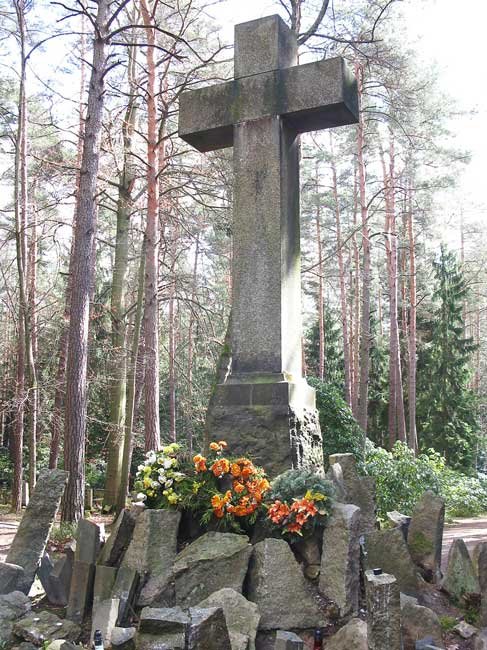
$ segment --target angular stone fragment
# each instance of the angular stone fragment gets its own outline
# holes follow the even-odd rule
[[[481,542],[474,548],[474,558],[477,558],[475,563],[479,582],[481,599],[479,623],[482,627],[487,626],[487,542]]]
[[[445,509],[445,500],[430,491],[426,491],[416,505],[412,514],[408,535],[408,545],[412,559],[421,570],[424,578],[429,581],[439,582],[441,575],[440,571]]]
[[[96,609],[94,607],[93,612],[91,634],[91,641],[93,642],[95,630],[101,630],[104,645],[109,646],[111,642],[112,630],[116,628],[120,602],[118,598],[112,598],[98,603]]]
[[[401,650],[400,607],[400,594],[397,582],[394,576],[383,573],[376,576],[373,571],[366,571],[365,580],[367,608],[367,638],[369,650]]]
[[[114,586],[118,571],[116,567],[97,565],[95,572],[93,599],[93,609],[96,610],[97,606],[103,601],[108,600],[112,595],[113,586]],[[113,597],[117,597],[114,593]]]
[[[31,610],[31,604],[30,600],[26,595],[19,591],[14,592],[0,596],[0,643],[5,644],[10,641],[13,623],[17,619],[21,618]]]
[[[415,646],[415,650],[442,650],[442,647],[438,648],[438,646],[434,645],[434,639],[431,637],[427,637],[425,638],[417,641]]]
[[[473,593],[480,594],[480,585],[467,549],[464,540],[459,538],[454,540],[450,548],[445,576],[442,582],[442,588],[450,594],[455,599],[460,600],[464,595]]]
[[[75,561],[74,565],[69,598],[66,614],[67,618],[77,623],[82,623],[92,604],[93,600],[93,591],[95,571],[95,565],[83,562]]]
[[[376,488],[375,479],[370,476],[360,476],[357,471],[356,466],[356,460],[353,454],[334,454],[329,456],[329,461],[330,467],[334,467],[337,463],[341,466],[342,474],[342,482],[340,486],[341,495],[345,503],[350,503],[355,505],[361,509],[361,534],[366,534],[372,532],[377,529],[376,508]],[[332,470],[336,474],[337,470]]]
[[[59,606],[66,606],[68,601],[74,561],[74,552],[68,545],[65,555],[57,560],[53,566],[50,560],[43,559],[45,570],[43,571],[42,563],[38,574],[48,600],[51,604]]]
[[[260,614],[256,604],[247,600],[243,595],[230,588],[224,588],[212,594],[207,598],[198,604],[197,608],[202,609],[214,607],[221,607],[224,613],[227,627],[229,632],[232,650],[242,646],[242,637],[248,640],[246,646],[250,650],[255,650],[255,641],[260,618]]]
[[[372,532],[366,535],[366,551],[365,564],[367,569],[381,568],[384,573],[392,574],[396,579],[401,592],[413,596],[417,596],[418,586],[418,577],[416,568],[412,560],[404,538],[400,530],[396,528]]]
[[[350,621],[331,637],[327,641],[326,650],[368,650],[367,635],[367,625],[365,621],[357,618],[350,619]]]
[[[98,563],[107,566],[118,566],[122,560],[123,556],[131,541],[135,525],[135,517],[129,510],[123,510],[114,523],[110,534],[105,544],[102,549],[98,559]]]
[[[254,546],[248,577],[248,599],[257,604],[261,615],[259,630],[276,630],[316,628],[324,625],[326,621],[316,601],[288,544],[284,540],[267,539]]]
[[[208,608],[204,609],[194,608],[190,608],[191,624],[189,630],[187,646],[188,650],[216,650],[232,650],[224,614],[222,608]]]
[[[177,537],[181,515],[179,511],[165,510],[152,510],[146,509],[137,517],[131,542],[123,558],[122,565],[138,572],[142,576],[148,573],[148,580],[141,593],[138,603],[141,607],[155,602],[166,586],[171,574],[171,569],[177,553]]]
[[[14,591],[18,591],[22,587],[24,580],[24,569],[18,565],[5,562],[0,562],[0,594],[8,594]]]
[[[24,578],[18,588],[25,593],[28,594],[34,580],[37,568],[44,553],[51,529],[58,510],[68,477],[68,473],[61,470],[48,470],[41,473],[30,501],[24,513],[6,560],[7,563],[19,565],[24,569]]]
[[[140,618],[139,629],[136,641],[136,646],[137,650],[174,650],[185,650],[187,629],[190,622],[189,616],[179,607],[173,608],[151,608],[147,607],[142,610]]]
[[[187,547],[177,555],[173,568],[177,604],[186,607],[194,606],[214,592],[226,587],[241,593],[252,549],[247,536],[228,533],[208,532]]]
[[[23,618],[14,623],[13,630],[14,634],[20,638],[38,645],[43,645],[44,642],[59,639],[64,639],[68,641],[77,641],[81,634],[81,630],[79,626],[73,622],[60,618],[51,612],[45,611],[39,612],[32,612]]]
[[[411,520],[411,517],[394,510],[394,511],[387,512],[387,517],[392,526],[400,529],[406,541],[407,541],[408,537],[408,533]]]
[[[463,620],[458,623],[453,629],[456,633],[464,639],[470,639],[479,632],[479,629]]]
[[[78,561],[88,563],[95,563],[99,554],[101,543],[101,529],[97,524],[85,519],[81,519],[78,523],[76,538],[76,542],[75,561]]]
[[[475,639],[474,644],[474,650],[487,650],[487,628],[483,628]]]
[[[304,646],[302,639],[292,632],[287,631],[277,630],[276,636],[274,650],[303,650]]]
[[[118,650],[135,650],[135,646],[136,628],[132,627],[128,628],[116,627],[112,630],[111,639],[112,648]]]
[[[324,529],[319,586],[320,592],[337,604],[341,616],[358,612],[360,580],[360,510],[357,506],[336,503]]]
[[[123,625],[127,620],[133,608],[135,598],[139,582],[139,575],[137,571],[128,567],[122,566],[118,571],[117,576],[112,591],[112,597],[119,599],[119,611],[117,619],[117,625]]]
[[[415,650],[417,641],[427,637],[431,638],[436,646],[442,647],[442,630],[440,621],[436,613],[426,607],[407,601],[401,607],[401,628],[404,647],[403,650]]]

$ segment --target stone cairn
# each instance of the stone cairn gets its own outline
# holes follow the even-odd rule
[[[290,546],[286,541],[254,533],[254,539],[231,533],[208,532],[190,540],[188,524],[177,511],[145,509],[140,503],[120,513],[106,541],[103,528],[87,520],[80,520],[75,542],[67,547],[63,556],[53,563],[44,550],[65,486],[66,474],[58,471],[47,472],[33,494],[6,562],[0,565],[0,644],[27,642],[36,647],[52,641],[51,650],[69,650],[87,631],[101,630],[106,648],[151,650],[279,650],[304,648],[316,629],[339,628],[332,636],[326,636],[326,650],[408,650],[443,647],[440,621],[432,610],[420,604],[425,580],[435,583],[457,600],[481,596],[481,625],[487,625],[487,543],[479,544],[471,559],[462,540],[453,542],[444,577],[439,569],[445,504],[432,493],[426,493],[418,503],[409,522],[397,512],[389,514],[393,527],[379,530],[375,518],[375,486],[369,477],[359,477],[352,454],[331,455],[328,476],[334,484],[336,496],[323,534]],[[35,612],[27,595],[37,573],[50,604],[66,608],[65,619],[49,611]],[[487,632],[462,623],[457,634],[474,636],[477,649],[487,649]]]

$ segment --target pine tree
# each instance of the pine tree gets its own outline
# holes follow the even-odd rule
[[[479,429],[476,400],[474,393],[469,386],[471,376],[470,363],[475,347],[472,339],[464,336],[463,302],[468,294],[468,288],[455,256],[442,246],[439,257],[433,263],[436,282],[436,287],[433,297],[434,306],[431,320],[427,325],[426,335],[429,339],[422,352],[421,367],[421,387],[418,412],[419,418],[420,444],[422,449],[433,448],[443,454],[448,464],[456,469],[471,470],[475,467],[477,436]]]
[[[338,324],[338,317],[325,305],[324,314],[324,375],[323,380],[326,384],[330,384],[343,391],[344,384],[344,367],[342,341],[340,328]],[[307,333],[305,350],[307,366],[309,374],[319,378],[319,321],[315,322]]]

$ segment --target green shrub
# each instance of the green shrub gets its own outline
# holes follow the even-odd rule
[[[321,432],[322,432],[325,467],[328,468],[328,455],[336,453],[353,453],[359,463],[363,463],[363,448],[364,434],[352,414],[351,410],[336,387],[313,377],[307,377],[308,383],[316,390],[316,402],[319,413]]]
[[[8,449],[1,447],[0,450],[0,476],[3,483],[5,481],[6,487],[10,487],[12,481],[13,471],[13,467],[10,458]]]
[[[447,506],[447,514],[451,517],[465,517],[478,515],[487,511],[487,480],[484,478],[471,477],[450,469],[446,467],[440,475],[440,493],[445,499]]]
[[[330,481],[310,470],[290,469],[276,477],[271,483],[269,498],[271,501],[278,500],[285,502],[292,502],[295,498],[299,499],[303,498],[308,491],[325,495],[329,500],[333,494],[333,487]]]

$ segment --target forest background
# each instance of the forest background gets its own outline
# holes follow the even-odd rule
[[[452,512],[487,509],[487,490],[484,483],[486,386],[485,365],[485,207],[479,170],[486,155],[478,125],[487,104],[468,58],[480,51],[480,19],[449,2],[384,0],[278,0],[264,3],[206,2],[201,0],[64,2],[5,0],[0,4],[0,180],[3,195],[0,204],[0,472],[11,489],[13,509],[20,509],[23,474],[33,488],[41,468],[63,466],[71,472],[62,517],[68,521],[82,517],[85,484],[105,488],[105,507],[123,507],[129,479],[145,452],[173,439],[199,450],[205,429],[205,413],[225,345],[231,295],[232,221],[231,149],[203,155],[191,150],[177,136],[177,101],[182,91],[231,78],[233,23],[278,12],[300,36],[300,61],[344,55],[357,75],[361,107],[359,126],[303,137],[301,147],[303,302],[306,330],[302,345],[307,374],[317,391],[326,452],[352,451],[379,480],[381,508],[407,506],[417,489],[429,486],[448,495]],[[457,49],[449,74],[432,60],[432,43],[443,55],[456,37]]]

